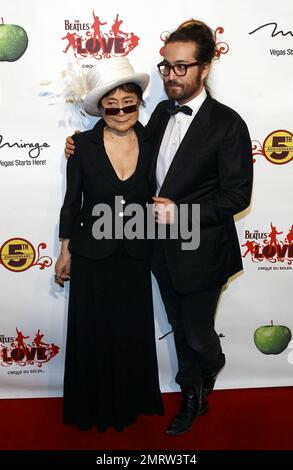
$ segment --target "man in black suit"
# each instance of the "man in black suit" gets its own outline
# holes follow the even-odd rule
[[[225,359],[218,336],[214,328],[214,318],[221,290],[228,278],[242,269],[241,254],[233,216],[249,206],[252,186],[252,159],[251,142],[246,124],[236,112],[213,99],[205,87],[205,83],[215,51],[215,42],[210,28],[202,22],[193,20],[185,23],[169,36],[165,44],[163,61],[158,65],[169,100],[159,103],[148,124],[154,144],[154,158],[150,175],[157,187],[155,196],[156,219],[159,224],[171,224],[174,220],[174,205],[180,211],[180,204],[187,204],[191,215],[192,204],[200,204],[200,247],[195,250],[182,250],[182,239],[156,240],[152,269],[158,283],[168,318],[173,330],[178,362],[178,372],[175,379],[182,389],[182,401],[180,411],[167,429],[167,434],[178,435],[190,429],[196,416],[203,414],[208,410],[207,396],[212,390],[218,373],[225,363]],[[169,212],[163,211],[168,206]]]
[[[207,396],[213,389],[217,375],[226,362],[218,336],[214,328],[214,318],[221,291],[228,278],[242,269],[241,253],[233,216],[249,206],[253,179],[251,142],[246,124],[235,111],[211,98],[205,83],[215,54],[215,43],[212,31],[207,25],[199,21],[192,20],[185,23],[169,36],[164,46],[164,60],[158,65],[169,100],[159,103],[152,115],[147,127],[152,137],[153,155],[150,177],[153,184],[156,222],[170,226],[174,221],[175,205],[179,212],[183,204],[188,207],[190,225],[197,223],[192,217],[192,204],[200,204],[200,246],[195,250],[183,250],[182,239],[156,239],[152,268],[160,289],[169,322],[173,330],[178,363],[176,379],[182,390],[182,400],[179,412],[165,432],[172,435],[182,434],[191,428],[195,418],[208,410]],[[65,154],[72,154],[72,141],[68,137]]]

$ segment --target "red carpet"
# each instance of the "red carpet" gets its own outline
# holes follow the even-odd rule
[[[120,433],[110,430],[101,434],[96,431],[82,432],[72,427],[64,426],[61,421],[62,399],[42,399],[0,400],[1,425],[0,436],[0,450],[69,450],[73,449],[114,450],[148,450],[152,449],[185,450],[246,450],[293,449],[292,429],[293,415],[293,387],[214,391],[209,399],[210,409],[209,413],[197,419],[192,430],[184,435],[175,437],[167,436],[164,432],[167,425],[173,417],[179,406],[179,394],[175,393],[164,394],[165,417],[140,417],[135,424]]]

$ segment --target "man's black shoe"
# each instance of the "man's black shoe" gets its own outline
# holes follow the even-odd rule
[[[179,412],[169,426],[166,431],[167,434],[172,435],[179,435],[190,430],[194,421],[196,417],[202,415],[208,411],[208,404],[206,396],[203,394],[203,390],[202,386],[190,386],[186,387],[182,387],[182,397],[181,406]]]

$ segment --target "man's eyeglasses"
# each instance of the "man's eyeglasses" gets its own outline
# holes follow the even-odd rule
[[[103,107],[104,113],[107,115],[118,115],[120,111],[123,111],[123,113],[129,114],[134,112],[138,110],[137,109],[138,104],[137,103],[133,105],[129,105],[121,108],[114,108],[109,107],[107,108]]]
[[[172,69],[176,76],[185,76],[189,67],[200,65],[199,62],[195,62],[187,64],[178,64],[172,65],[168,63],[163,61],[157,65],[159,71],[162,76],[169,76],[171,69]]]

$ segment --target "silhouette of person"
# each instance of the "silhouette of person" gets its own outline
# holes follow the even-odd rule
[[[34,342],[37,347],[39,347],[41,345],[45,345],[47,344],[41,341],[44,336],[45,335],[40,333],[40,329],[39,329],[34,339]]]
[[[286,237],[289,244],[293,243],[293,225],[292,225]]]
[[[244,256],[245,258],[248,253],[251,253],[253,257],[254,251],[255,243],[254,241],[250,241],[248,240],[245,244],[241,245],[242,247],[246,246],[247,248],[247,250],[243,256],[243,258]]]
[[[15,341],[17,342],[17,356],[19,361],[20,357],[19,359],[19,353],[21,349],[24,351],[25,351],[25,349],[26,345],[25,345],[23,340],[29,338],[29,336],[24,336],[21,331],[20,332],[16,326],[17,337],[16,335]]]
[[[127,39],[127,43],[126,52],[124,55],[128,54],[129,52],[135,48],[138,44],[138,42],[140,39],[138,36],[133,33],[130,33],[130,37]]]
[[[17,348],[19,352],[21,348],[22,349],[25,350],[26,345],[25,347],[24,339],[28,339],[30,337],[28,336],[24,336],[22,332],[17,329],[19,328],[16,328],[17,336],[15,339],[15,340],[18,344]]]
[[[53,357],[57,354],[58,354],[60,348],[58,348],[60,347],[52,343],[50,346],[51,346],[50,349],[51,353],[51,357]]]
[[[62,39],[62,40],[66,39],[68,40],[68,44],[63,52],[66,53],[71,46],[75,52],[77,47],[76,42],[76,34],[74,33],[70,33],[68,32],[66,36],[60,39]]]
[[[103,48],[102,37],[100,29],[100,26],[106,25],[107,23],[108,22],[104,22],[104,23],[100,21],[99,16],[96,16],[94,12],[93,10],[93,12],[94,22],[91,27],[93,30],[93,39],[94,39],[93,43],[93,47],[95,47],[97,36],[100,43],[102,49],[104,50]]]
[[[284,232],[278,232],[275,226],[272,225],[272,222],[271,225],[271,233],[269,234],[270,242],[270,247],[275,246],[276,250],[279,244],[278,240],[277,240],[276,236],[283,233]]]
[[[123,20],[118,21],[119,15],[117,14],[111,29],[115,37],[119,36],[120,35],[124,35],[125,37],[129,36],[127,34],[120,30],[120,27],[123,22]]]

